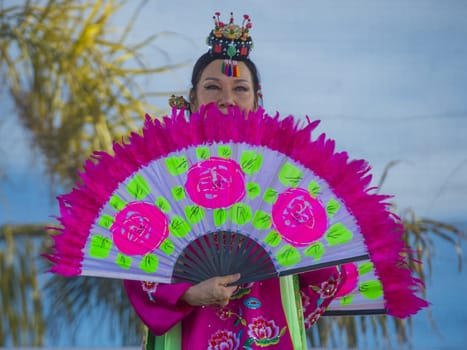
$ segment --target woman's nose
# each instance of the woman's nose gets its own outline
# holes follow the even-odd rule
[[[222,91],[222,92],[218,102],[218,106],[221,107],[225,107],[223,108],[234,106],[235,104],[235,102],[234,97],[232,92],[227,90]]]

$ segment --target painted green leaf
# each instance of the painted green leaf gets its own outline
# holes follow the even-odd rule
[[[110,229],[114,221],[114,219],[112,216],[105,214],[104,214],[99,218],[98,225],[100,226],[107,229]]]
[[[311,197],[314,198],[316,198],[319,194],[321,189],[317,182],[311,180],[308,186],[308,192],[309,192]]]
[[[335,213],[337,213],[340,208],[340,204],[337,200],[333,199],[330,199],[327,204],[326,207],[326,211],[329,217],[332,218]]]
[[[383,291],[381,282],[377,280],[372,280],[364,282],[363,282],[359,284],[359,290],[362,294],[365,297],[369,299],[377,299],[383,296]]]
[[[109,254],[112,247],[112,240],[106,237],[98,235],[94,235],[91,239],[89,252],[90,256],[103,259],[103,258],[107,258]]]
[[[171,207],[169,202],[162,196],[158,196],[160,197],[156,198],[155,204],[162,212],[167,213],[171,211]]]
[[[284,186],[293,188],[297,187],[299,183],[302,179],[303,177],[303,173],[300,169],[293,165],[289,163],[285,163],[279,172],[279,180]]]
[[[247,223],[248,222],[252,219],[252,212],[251,207],[243,203],[236,203],[230,208],[229,209],[229,217],[232,222],[236,224],[242,225]]]
[[[186,196],[184,187],[182,186],[176,186],[171,189],[171,190],[173,198],[177,201],[183,200]]]
[[[174,246],[173,242],[170,239],[166,239],[161,243],[160,248],[166,255],[170,256],[174,250]]]
[[[353,294],[348,294],[350,295],[343,296],[340,300],[340,304],[343,306],[351,304],[353,302],[354,296]]]
[[[282,239],[280,233],[276,231],[272,231],[268,233],[268,234],[264,239],[265,243],[273,247],[275,247],[279,245]]]
[[[261,230],[269,229],[271,227],[272,223],[272,219],[270,215],[266,212],[259,210],[255,212],[255,213],[252,224],[256,229]]]
[[[289,245],[284,245],[284,246],[280,248],[276,255],[277,260],[280,265],[285,266],[289,266],[294,265],[300,262],[302,258],[298,250],[295,248]]]
[[[246,186],[248,199],[249,198],[252,199],[254,199],[259,196],[261,192],[261,188],[260,187],[257,183],[249,182]]]
[[[304,251],[304,255],[314,257],[315,260],[319,261],[322,257],[326,250],[324,246],[321,242],[316,242],[308,246]]]
[[[185,207],[185,215],[188,220],[189,224],[196,224],[203,220],[205,215],[205,209],[199,206],[193,205],[194,206],[189,206]]]
[[[122,198],[115,194],[110,198],[109,202],[110,206],[117,211],[119,211],[123,209],[126,205],[127,204]]]
[[[115,261],[117,265],[124,269],[129,269],[131,266],[132,262],[132,258],[121,253],[119,253],[116,258],[116,261]]]
[[[214,222],[215,226],[221,226],[226,223],[227,217],[227,210],[223,208],[217,208],[219,209],[214,209],[213,214]]]
[[[203,146],[201,146],[196,148],[196,154],[197,158],[201,160],[205,160],[210,158],[210,152],[209,147]]]
[[[373,269],[373,263],[371,262],[367,262],[360,264],[358,267],[359,275],[363,275],[372,271]]]
[[[252,174],[257,173],[260,169],[262,165],[262,162],[263,158],[262,154],[255,151],[243,151],[241,157],[240,161],[240,165],[245,174],[251,175]]]
[[[333,225],[326,231],[325,237],[327,241],[330,246],[336,246],[334,245],[344,244],[352,240],[353,235],[351,231],[347,229],[344,225],[340,223],[337,223]]]
[[[140,269],[148,273],[152,273],[156,272],[158,265],[158,259],[155,255],[151,254],[146,254],[142,259],[139,265]]]
[[[264,201],[268,203],[274,204],[277,200],[278,196],[278,191],[274,189],[270,188],[266,189],[264,194],[263,197]]]
[[[219,146],[218,151],[218,156],[222,158],[226,158],[227,159],[231,157],[232,151],[230,147],[231,146],[227,146],[223,145],[225,146]]]
[[[141,200],[145,198],[150,192],[151,191],[149,185],[144,177],[139,174],[136,174],[133,178],[127,185],[126,187],[128,192],[136,199]]]
[[[178,216],[174,216],[171,221],[169,225],[169,230],[171,234],[178,238],[182,238],[186,236],[190,231],[191,227],[182,217]]]
[[[173,176],[181,175],[187,171],[189,166],[186,156],[181,155],[183,156],[176,157],[178,156],[167,157],[165,160],[167,168],[170,174]]]

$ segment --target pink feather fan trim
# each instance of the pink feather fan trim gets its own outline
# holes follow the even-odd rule
[[[403,318],[414,314],[429,304],[417,295],[423,286],[420,280],[413,277],[408,262],[407,248],[403,239],[404,230],[400,219],[390,211],[389,196],[377,194],[374,187],[369,187],[371,181],[370,166],[363,160],[350,160],[347,152],[336,152],[334,141],[322,134],[313,140],[311,135],[320,121],[314,121],[300,128],[292,115],[281,119],[278,114],[271,118],[263,109],[245,114],[234,108],[225,116],[214,105],[202,106],[200,113],[194,113],[187,119],[184,111],[174,109],[171,117],[167,116],[160,120],[147,116],[141,134],[131,133],[128,143],[113,143],[114,156],[104,152],[94,152],[93,157],[85,162],[83,171],[80,175],[82,181],[69,193],[58,197],[60,213],[59,221],[62,226],[53,237],[55,244],[53,248],[58,254],[53,252],[45,256],[53,263],[50,271],[67,276],[79,275],[84,247],[92,225],[118,185],[140,168],[152,161],[188,147],[213,142],[225,142],[244,143],[254,146],[264,146],[284,154],[309,169],[326,181],[356,219],[365,239],[366,246],[377,275],[382,283],[387,313],[398,318]],[[106,178],[97,184],[95,178]]]

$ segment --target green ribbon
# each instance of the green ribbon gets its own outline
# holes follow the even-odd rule
[[[298,276],[294,275],[290,275],[280,278],[280,288],[282,304],[293,345],[293,350],[299,350],[306,349],[306,344],[307,344],[304,324],[303,315],[303,311],[300,294]]]
[[[146,343],[145,350],[181,350],[181,322],[179,322],[163,335],[161,336],[155,336],[149,329],[147,330]]]

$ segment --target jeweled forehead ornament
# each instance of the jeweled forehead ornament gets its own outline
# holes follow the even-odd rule
[[[217,11],[213,17],[215,26],[207,38],[207,43],[210,47],[209,51],[214,57],[224,59],[222,66],[222,72],[228,76],[239,77],[240,73],[237,65],[238,61],[247,59],[249,54],[253,47],[253,42],[249,32],[252,27],[251,20],[248,15],[244,15],[241,26],[234,23],[233,13],[231,12],[230,21],[226,24],[220,20],[220,13]]]

